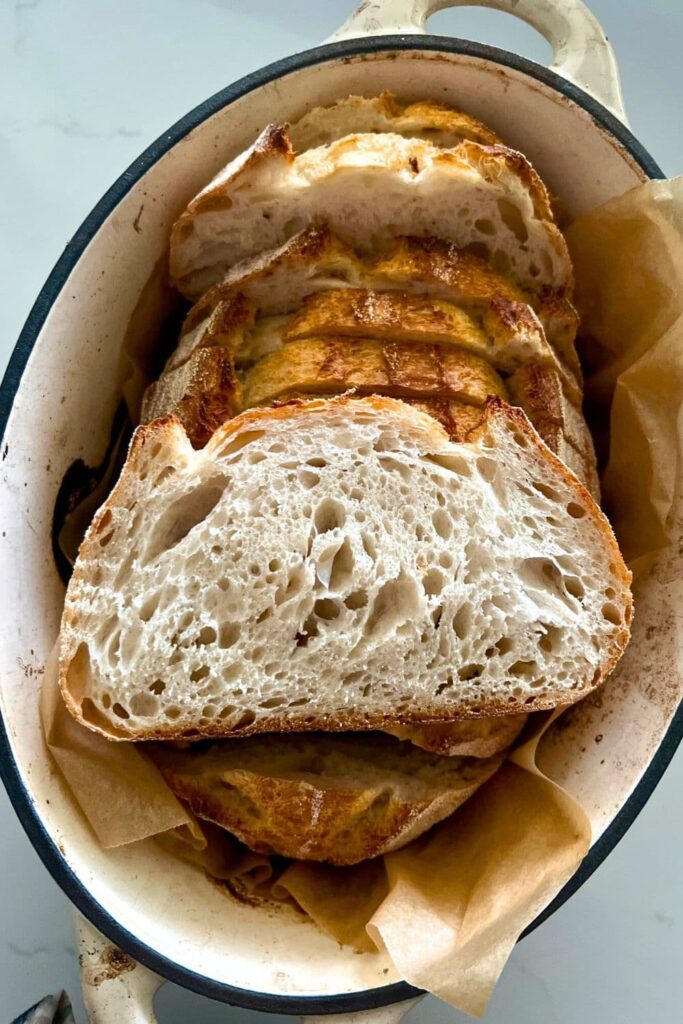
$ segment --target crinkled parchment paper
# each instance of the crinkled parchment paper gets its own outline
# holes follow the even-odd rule
[[[47,672],[41,707],[47,743],[84,814],[104,847],[134,842],[151,835],[230,886],[293,901],[339,941],[366,950],[385,946],[400,976],[470,1014],[480,1015],[519,935],[575,871],[590,845],[590,824],[579,803],[536,768],[536,748],[549,721],[536,715],[532,733],[482,789],[451,817],[405,849],[353,868],[272,861],[251,853],[220,829],[198,823],[171,793],[143,751],[131,744],[109,742],[72,722],[58,695],[54,659]],[[582,353],[587,374],[587,405],[606,464],[603,480],[605,506],[636,577],[646,573],[654,555],[672,543],[675,492],[682,461],[681,416],[683,376],[683,179],[642,185],[573,223],[567,233],[576,268],[578,304],[583,318]]]

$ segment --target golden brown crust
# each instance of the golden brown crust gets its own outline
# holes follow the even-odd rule
[[[434,100],[426,100],[408,104],[402,102],[387,90],[378,96],[369,98],[353,95],[327,107],[316,107],[293,123],[288,132],[297,153],[340,137],[336,130],[330,131],[330,122],[334,126],[334,115],[341,112],[345,115],[344,124],[349,120],[361,125],[363,131],[395,132],[402,135],[428,139],[438,145],[454,145],[465,139],[485,145],[495,145],[501,141],[492,130],[472,117],[445,104]]]
[[[255,852],[347,866],[402,847],[454,811],[497,770],[502,758],[475,759],[440,757],[382,734],[310,734],[301,736],[265,736],[173,750],[164,745],[150,745],[145,748],[172,790],[200,817],[229,830]]]
[[[393,397],[447,397],[482,406],[488,396],[494,394],[505,396],[505,388],[501,378],[486,361],[463,350],[442,349],[438,346],[416,344],[404,345],[386,342],[330,337],[293,342],[264,357],[247,373],[244,384],[244,404],[246,408],[266,404],[291,392],[342,393],[352,388],[362,393],[380,391]]]
[[[346,288],[315,293],[305,298],[283,333],[283,340],[288,341],[331,335],[348,337],[434,344],[458,345],[479,350],[484,354],[490,347],[485,333],[465,311],[451,303],[400,292],[381,292],[370,289]]]
[[[208,316],[218,302],[241,290],[248,294],[256,287],[267,286],[267,282],[286,269],[296,276],[298,271],[307,272],[313,280],[321,273],[348,278],[363,287],[383,291],[416,282],[424,285],[426,294],[452,302],[455,295],[466,311],[485,315],[493,303],[508,302],[508,313],[519,317],[523,315],[523,306],[535,308],[549,341],[574,379],[581,385],[581,371],[574,345],[578,322],[577,314],[569,300],[546,290],[536,297],[528,295],[497,271],[484,259],[441,239],[410,237],[398,237],[388,252],[375,261],[357,256],[352,249],[334,236],[327,225],[318,222],[301,232],[274,253],[236,268],[223,281],[209,289],[190,310],[183,325],[182,335],[193,329]],[[505,306],[491,309],[491,323],[505,323]]]
[[[141,413],[141,422],[146,423],[168,416],[175,416],[183,425],[194,447],[201,447],[206,443],[217,428],[241,410],[240,385],[237,379],[231,354],[217,347],[196,349],[188,361],[150,385],[144,394]]]

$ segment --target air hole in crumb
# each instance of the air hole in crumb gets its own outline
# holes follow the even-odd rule
[[[456,612],[453,619],[453,628],[456,635],[460,640],[464,640],[470,632],[472,626],[473,614],[472,607],[468,604],[463,604]]]
[[[298,646],[305,646],[309,640],[318,636],[318,625],[317,618],[312,614],[305,619],[301,633],[296,636],[302,635],[303,637],[302,641]]]
[[[225,456],[236,453],[249,444],[260,439],[264,436],[265,431],[247,431],[240,433],[234,438],[228,444],[221,448],[221,455]]]
[[[385,582],[375,596],[366,624],[367,635],[372,638],[383,637],[396,630],[398,626],[407,621],[418,618],[422,610],[422,601],[416,580],[402,573],[398,578]]]
[[[344,526],[346,519],[346,513],[343,505],[339,502],[331,498],[327,498],[319,504],[315,511],[314,524],[319,534],[323,534],[336,528],[340,528]]]
[[[540,493],[548,499],[554,502],[561,502],[561,496],[558,491],[541,481],[533,481],[533,487]]]
[[[435,596],[441,593],[445,584],[445,580],[443,574],[437,569],[430,569],[422,579],[422,586],[428,596]]]
[[[444,540],[448,540],[452,533],[452,524],[449,515],[441,509],[437,509],[432,515],[432,523],[437,534]]]
[[[368,531],[361,531],[361,538],[364,549],[369,558],[374,561],[377,556],[377,549],[373,538]]]
[[[602,606],[602,614],[605,619],[614,625],[621,625],[622,621],[620,610],[614,603],[608,602]]]
[[[286,698],[282,696],[275,696],[267,699],[263,701],[259,704],[260,707],[266,709],[271,709],[279,707],[286,704]]]
[[[163,681],[158,679],[150,684],[148,688],[150,692],[156,695],[162,694],[166,688],[166,683]]]
[[[202,646],[213,644],[217,638],[216,630],[210,626],[204,626],[199,632],[196,643]]]
[[[242,729],[251,725],[255,720],[256,716],[254,711],[250,710],[244,710],[237,721],[233,725],[233,729]]]
[[[157,487],[165,480],[173,476],[176,472],[176,468],[173,466],[166,466],[160,472],[153,481],[152,486]]]
[[[566,591],[573,597],[579,601],[583,601],[585,594],[585,589],[579,578],[575,576],[566,576],[563,578]]]
[[[491,220],[487,218],[480,218],[474,221],[474,226],[476,230],[485,235],[495,235],[495,226]]]
[[[513,641],[507,635],[499,638],[494,645],[494,648],[497,652],[499,656],[503,656],[508,653],[513,649]]]
[[[519,660],[510,665],[507,671],[511,676],[520,677],[527,677],[534,675],[538,672],[538,664],[534,661],[529,661]]]
[[[240,625],[236,623],[226,622],[219,625],[218,640],[218,644],[221,649],[227,649],[233,646],[240,636]]]
[[[337,543],[331,545],[319,553],[316,564],[316,575],[323,587],[335,591],[343,590],[350,580],[353,571],[354,561],[350,540],[347,536],[341,544]]]
[[[385,471],[398,473],[407,482],[411,477],[410,468],[397,459],[387,455],[379,455],[378,460],[379,464]]]
[[[477,469],[482,478],[487,482],[492,482],[497,472],[498,464],[494,459],[482,456],[477,459],[476,462]]]
[[[528,238],[528,230],[524,221],[523,216],[518,206],[506,198],[501,197],[497,201],[497,205],[502,221],[520,243],[526,242]]]
[[[458,672],[458,676],[461,681],[471,681],[481,677],[485,667],[480,664],[472,663],[473,664],[468,664],[460,668]]]
[[[312,470],[301,469],[298,474],[301,484],[307,489],[311,489],[317,485],[320,481],[319,475],[311,471]]]
[[[452,688],[454,684],[454,678],[449,675],[445,681],[437,686],[436,691],[436,695],[441,695],[445,691]]]
[[[579,519],[583,518],[587,514],[585,508],[579,504],[575,502],[570,502],[567,506],[567,511],[570,516],[575,519]]]
[[[115,702],[112,706],[112,712],[118,717],[122,719],[129,719],[130,715],[126,708],[118,702]]]
[[[159,518],[152,535],[152,540],[144,554],[143,562],[148,563],[163,553],[172,549],[188,536],[191,531],[204,521],[218,503],[224,492],[225,480],[214,479],[202,481],[199,485],[170,504]]]
[[[340,610],[339,604],[335,601],[328,598],[319,599],[315,602],[313,610],[315,615],[324,620],[330,621],[335,619],[339,616]]]
[[[349,610],[357,610],[367,606],[368,596],[366,590],[359,590],[351,593],[344,599],[344,603]]]
[[[157,592],[157,593],[150,595],[144,602],[140,608],[139,613],[139,617],[144,623],[150,620],[157,609],[158,608],[161,596],[161,592]]]
[[[130,704],[130,710],[133,715],[141,717],[146,717],[158,713],[158,703],[150,693],[136,693],[131,697]]]

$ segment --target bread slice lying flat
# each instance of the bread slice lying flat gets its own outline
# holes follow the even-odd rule
[[[403,847],[459,807],[499,766],[501,757],[481,759],[439,756],[388,736],[376,733],[272,735],[191,745],[185,749],[174,749],[163,743],[145,747],[170,787],[200,817],[226,828],[256,852],[347,866]]]
[[[112,738],[127,739],[244,735],[258,732],[362,730],[528,711],[573,702],[600,683],[618,660],[628,639],[631,615],[630,578],[607,520],[578,481],[542,444],[522,413],[493,398],[488,402],[483,430],[467,444],[453,444],[435,421],[403,403],[384,398],[338,399],[246,413],[220,427],[203,449],[195,452],[177,420],[157,421],[136,431],[120,480],[89,528],[68,586],[61,631],[60,680],[66,704],[78,720]]]
[[[371,290],[381,293],[398,291],[420,298],[428,297],[454,304],[476,320],[486,331],[506,329],[509,344],[521,349],[545,344],[542,332],[569,372],[581,383],[581,371],[574,345],[578,324],[577,312],[566,298],[550,293],[526,294],[484,260],[440,239],[407,237],[397,239],[380,259],[362,258],[332,234],[327,225],[316,225],[300,233],[282,246],[237,266],[218,284],[208,290],[191,309],[183,325],[180,349],[196,345],[190,334],[208,330],[215,334],[228,326],[233,333],[245,314],[240,304],[249,299],[254,317],[276,316],[296,312],[307,297],[344,288]],[[227,303],[213,321],[218,304]]]
[[[178,289],[189,298],[196,298],[241,260],[278,245],[321,217],[343,241],[365,252],[378,252],[399,235],[439,236],[461,247],[473,246],[526,289],[570,292],[573,280],[571,263],[564,238],[555,224],[547,192],[531,165],[521,154],[501,146],[484,146],[467,141],[452,149],[441,149],[427,142],[391,134],[351,135],[295,157],[284,129],[270,125],[249,151],[233,161],[192,201],[176,223],[171,236],[171,275]]]
[[[451,148],[466,140],[485,145],[495,145],[501,141],[496,134],[479,121],[445,104],[431,100],[405,104],[386,90],[378,96],[368,98],[352,95],[327,106],[317,106],[288,126],[288,135],[293,149],[298,153],[326,144],[354,133],[393,133],[412,138],[422,139],[438,146]]]

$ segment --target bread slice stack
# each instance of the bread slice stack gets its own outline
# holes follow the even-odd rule
[[[191,202],[172,230],[170,265],[175,286],[193,303],[160,379],[149,386],[123,475],[86,534],[66,596],[59,666],[65,702],[77,720],[113,740],[143,741],[168,783],[197,815],[230,830],[255,851],[346,865],[399,848],[451,813],[493,774],[530,712],[571,704],[603,681],[627,644],[631,614],[630,578],[608,523],[599,508],[595,455],[581,409],[582,379],[574,344],[578,320],[571,303],[572,267],[545,187],[527,161],[469,116],[430,101],[403,105],[387,94],[313,109],[292,126],[271,126]]]

